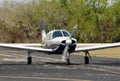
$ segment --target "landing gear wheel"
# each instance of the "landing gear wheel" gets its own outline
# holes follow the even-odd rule
[[[27,59],[28,63],[27,62],[28,65],[32,64],[32,57],[28,57]]]
[[[70,65],[70,59],[66,59],[66,64],[69,65]]]
[[[89,57],[87,56],[84,57],[85,64],[89,64]]]

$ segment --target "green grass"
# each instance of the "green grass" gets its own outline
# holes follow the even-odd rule
[[[91,56],[100,57],[114,58],[120,58],[120,47],[116,47],[118,48],[114,48],[104,49],[92,51],[89,52]],[[80,55],[84,56],[85,54],[82,52],[74,54],[77,55],[75,54]]]

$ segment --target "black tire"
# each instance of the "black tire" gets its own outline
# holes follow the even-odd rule
[[[29,57],[27,58],[28,62],[27,64],[29,65],[32,64],[32,57]]]
[[[89,57],[87,56],[84,57],[85,64],[89,64]]]
[[[70,65],[70,59],[66,59],[66,64],[69,65]]]

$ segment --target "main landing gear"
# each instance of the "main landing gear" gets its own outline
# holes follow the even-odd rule
[[[91,59],[91,57],[88,51],[85,52],[84,60],[85,64],[89,64],[89,59]]]
[[[28,51],[27,63],[28,65],[32,64],[32,57],[30,55],[30,51]]]

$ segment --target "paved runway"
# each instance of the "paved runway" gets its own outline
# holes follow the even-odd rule
[[[97,57],[93,57],[89,65],[85,65],[84,62],[83,56],[78,56],[72,55],[71,58],[71,65],[65,65],[65,63],[60,61],[61,57],[60,55],[46,55],[42,53],[32,53],[33,58],[33,62],[32,65],[27,65],[26,62],[26,57],[27,53],[28,52],[15,50],[16,51],[5,49],[1,49],[0,52],[0,81],[119,81],[120,79],[120,59],[101,58]]]

